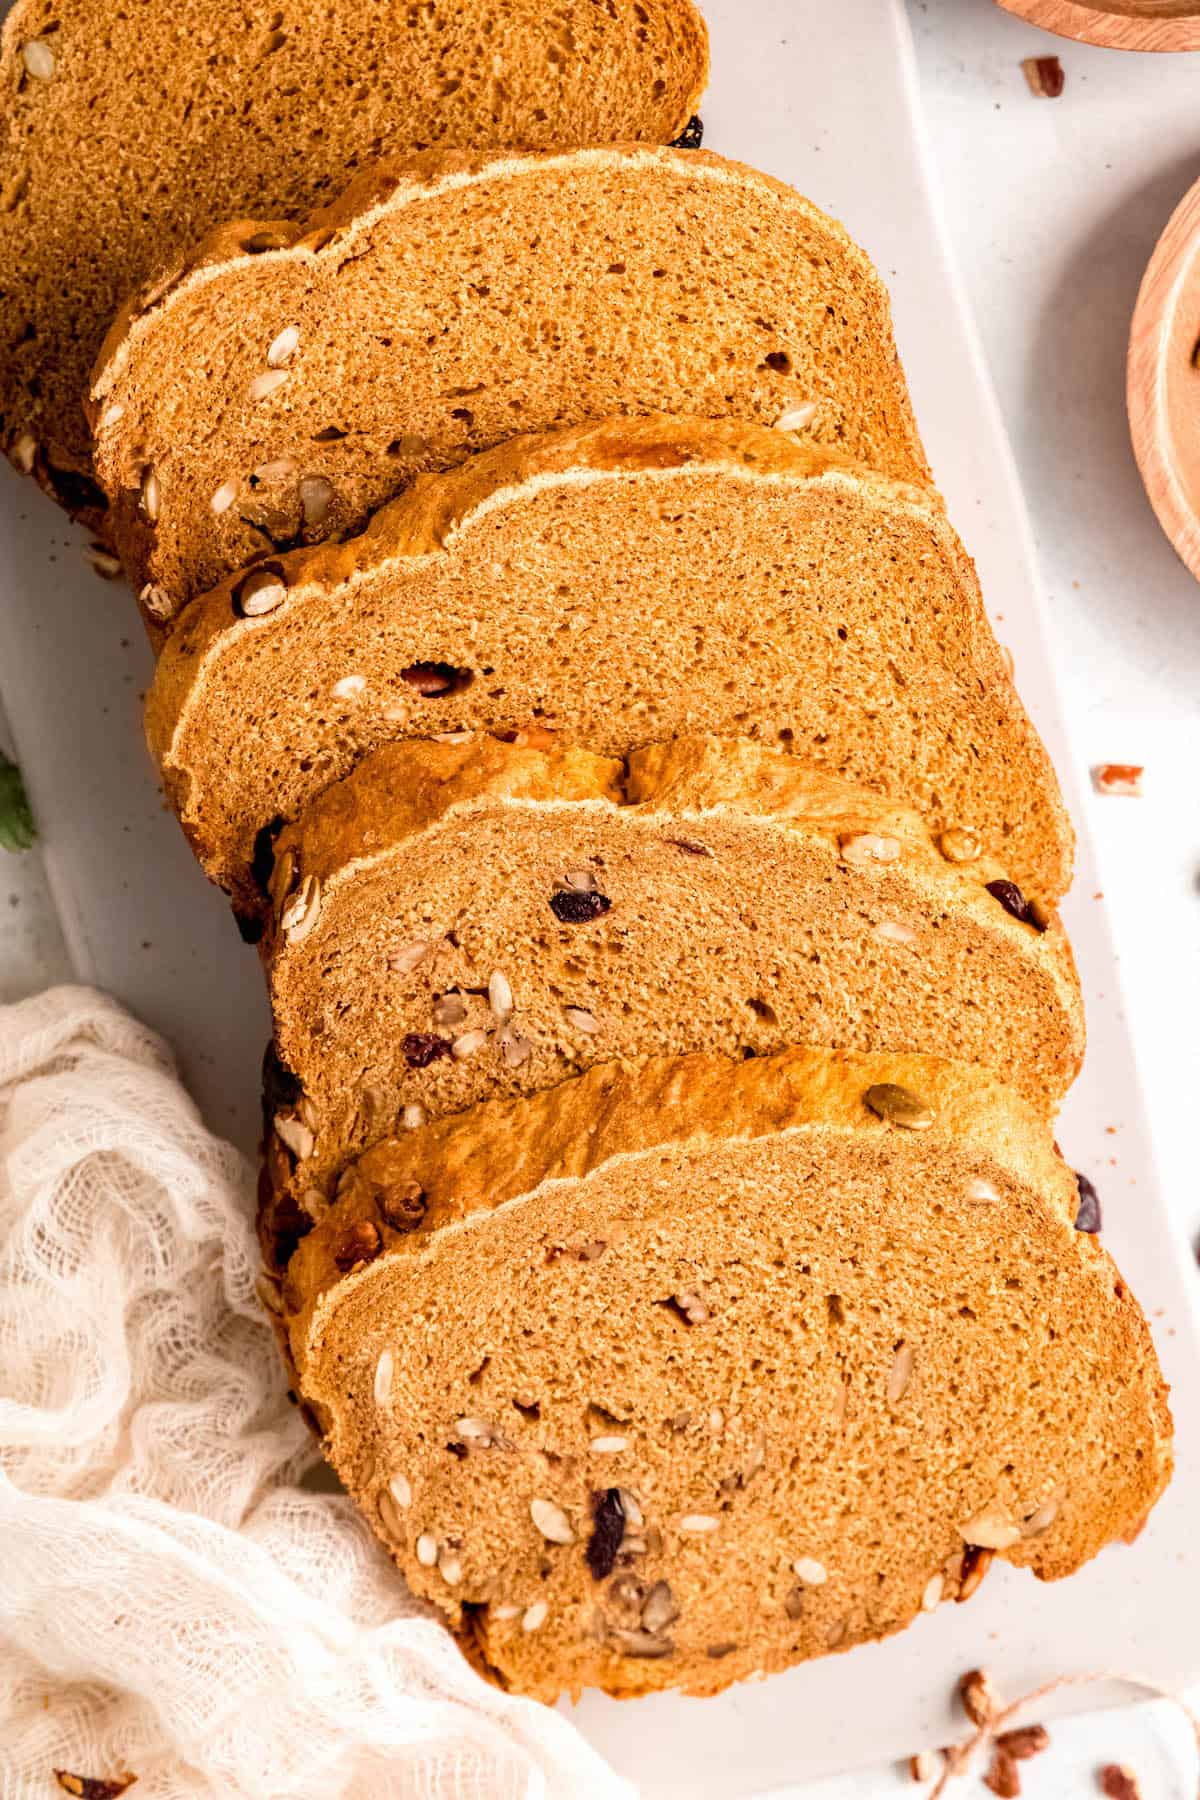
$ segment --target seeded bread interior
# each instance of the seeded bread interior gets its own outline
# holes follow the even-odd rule
[[[447,467],[514,434],[619,414],[679,411],[773,423],[790,418],[809,436],[903,479],[928,477],[894,344],[887,293],[870,261],[837,224],[783,183],[706,152],[627,145],[520,157],[445,152],[382,162],[356,180],[338,202],[299,225],[247,220],[217,229],[163,288],[132,301],[113,326],[96,367],[91,402],[97,475],[112,505],[115,542],[152,621],[161,626],[187,600],[259,554],[360,529],[372,510],[425,470]]]
[[[351,1170],[336,1208],[297,1250],[279,1299],[303,1394],[322,1420],[332,1461],[417,1593],[435,1603],[501,1683],[546,1700],[593,1684],[623,1696],[674,1686],[696,1694],[887,1634],[977,1587],[994,1555],[1057,1580],[1140,1523],[1170,1474],[1170,1414],[1145,1320],[1100,1243],[1074,1226],[1076,1186],[1034,1110],[979,1070],[917,1057],[853,1057],[794,1050],[741,1062],[712,1055],[602,1066],[529,1100],[494,1101],[375,1147]]]
[[[535,749],[474,736],[458,743],[412,741],[382,748],[323,796],[276,844],[273,915],[263,942],[275,1030],[267,1125],[272,1178],[262,1231],[273,1260],[285,1260],[297,1229],[324,1210],[337,1175],[370,1141],[428,1116],[459,1112],[479,1100],[553,1086],[595,1062],[704,1049],[755,1055],[797,1042],[856,1049],[927,1050],[983,1064],[1013,1083],[1050,1116],[1079,1068],[1083,1049],[1082,1004],[1070,951],[1057,918],[1041,929],[1006,910],[1004,870],[982,856],[956,863],[935,844],[920,817],[754,743],[686,738],[633,753],[627,766],[574,748]]]
[[[609,756],[681,733],[714,733],[782,744],[818,767],[918,808],[935,828],[973,831],[1030,897],[1053,903],[1069,885],[1073,841],[1053,770],[1007,673],[984,612],[976,575],[935,494],[874,475],[784,433],[732,422],[661,418],[613,421],[514,442],[416,486],[354,540],[272,559],[194,603],[170,637],[147,702],[147,733],[171,800],[201,861],[246,914],[262,903],[251,869],[257,835],[274,820],[296,818],[317,793],[384,740],[470,729],[548,728]]]
[[[707,79],[707,31],[691,0],[558,0],[551,10],[536,0],[433,0],[418,6],[387,0],[336,0],[316,8],[290,0],[246,18],[199,0],[142,0],[130,7],[89,0],[54,8],[42,0],[16,0],[0,32],[0,259],[5,297],[4,353],[0,361],[0,447],[66,505],[96,524],[105,504],[92,476],[90,434],[82,405],[92,365],[119,304],[223,218],[303,215],[336,195],[357,167],[383,154],[441,145],[546,147],[627,139],[666,143],[683,132]]]

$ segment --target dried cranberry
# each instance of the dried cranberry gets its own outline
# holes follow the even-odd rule
[[[593,1578],[598,1581],[606,1579],[612,1571],[624,1536],[625,1518],[618,1488],[610,1488],[606,1490],[593,1492],[591,1498],[593,1530],[585,1551],[585,1558]]]
[[[700,149],[703,139],[704,127],[701,117],[694,114],[688,121],[679,137],[671,142],[669,147],[684,149]]]
[[[986,884],[986,889],[1004,908],[1010,915],[1019,921],[1030,924],[1039,931],[1045,931],[1045,925],[1038,916],[1037,912],[1016,884],[1006,879],[999,879]]]
[[[470,671],[439,662],[418,662],[401,671],[401,678],[424,697],[440,697],[459,691],[469,685],[472,679]]]
[[[592,921],[604,914],[611,908],[611,899],[598,891],[582,892],[574,890],[555,890],[550,899],[550,907],[561,923],[576,924]]]
[[[414,1069],[425,1068],[438,1059],[453,1053],[450,1041],[434,1034],[414,1033],[405,1035],[402,1041],[402,1049],[407,1065]]]
[[[1102,1217],[1101,1204],[1096,1188],[1087,1176],[1079,1172],[1074,1172],[1079,1194],[1079,1203],[1075,1219],[1075,1229],[1094,1235],[1102,1229]]]

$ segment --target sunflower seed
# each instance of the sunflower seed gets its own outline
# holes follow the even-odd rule
[[[630,1629],[609,1626],[607,1641],[622,1653],[631,1657],[658,1658],[672,1654],[675,1646],[671,1640],[644,1630]]]
[[[1051,1499],[1040,1506],[1023,1524],[1022,1533],[1023,1537],[1031,1537],[1040,1535],[1050,1527],[1057,1515],[1058,1509],[1058,1500]]]
[[[610,1605],[634,1621],[639,1621],[646,1594],[645,1585],[633,1574],[625,1572],[618,1575],[610,1582],[607,1593]]]
[[[673,1296],[674,1304],[683,1315],[689,1325],[699,1325],[709,1322],[711,1315],[708,1307],[699,1295],[689,1290]]]
[[[325,522],[335,495],[334,487],[327,478],[316,474],[301,478],[298,489],[304,524],[311,527],[320,526]]]
[[[553,1502],[540,1498],[533,1498],[530,1503],[530,1515],[537,1529],[547,1541],[561,1545],[572,1544],[575,1540],[575,1533],[565,1512]]]
[[[272,612],[286,599],[287,589],[280,569],[273,564],[252,571],[242,578],[233,591],[233,607],[235,614],[245,617],[258,617]]]
[[[522,1608],[518,1605],[506,1602],[495,1605],[491,1609],[492,1614],[496,1619],[507,1621],[514,1619],[520,1615]]]
[[[666,1581],[660,1580],[651,1587],[645,1598],[641,1611],[641,1623],[644,1629],[650,1632],[659,1632],[679,1617],[679,1608],[675,1601],[671,1587]]]
[[[210,509],[216,515],[221,515],[229,509],[236,498],[238,487],[236,479],[232,478],[222,484],[213,494],[210,501]]]
[[[296,1116],[277,1114],[274,1120],[274,1129],[277,1136],[299,1161],[306,1161],[311,1155],[315,1145],[314,1132]]]
[[[921,1607],[923,1611],[930,1612],[936,1609],[941,1599],[944,1585],[944,1577],[939,1571],[931,1577],[924,1587],[921,1598]]]
[[[969,1183],[967,1189],[967,1197],[969,1201],[979,1203],[1000,1201],[1002,1196],[999,1190],[990,1182],[981,1178],[973,1178]]]
[[[563,891],[582,893],[592,893],[598,891],[598,882],[593,872],[588,869],[581,868],[568,871],[556,881],[556,887]]]
[[[725,1424],[725,1415],[721,1408],[713,1407],[708,1416],[709,1429],[715,1434],[719,1434],[723,1431]]]
[[[823,1564],[817,1559],[807,1556],[796,1559],[792,1565],[793,1572],[805,1585],[816,1586],[823,1585],[827,1579],[827,1572]]]
[[[284,383],[288,377],[288,370],[276,368],[263,371],[254,377],[248,385],[248,398],[251,403],[257,403],[266,398]]]
[[[939,847],[944,858],[955,863],[965,863],[977,860],[982,853],[982,842],[974,832],[960,827],[949,827],[940,834]]]
[[[266,359],[268,368],[275,369],[286,363],[297,347],[300,339],[300,328],[295,324],[282,329],[271,343],[268,349]]]
[[[55,73],[55,58],[52,50],[48,44],[41,40],[29,40],[22,47],[22,59],[26,70],[33,79],[44,82],[52,80]]]
[[[147,464],[143,470],[140,487],[139,507],[143,517],[152,525],[158,521],[160,506],[160,486],[156,471],[152,464]]]
[[[935,1752],[924,1750],[909,1758],[909,1767],[911,1779],[918,1783],[928,1783],[933,1781],[939,1773],[939,1763]]]
[[[487,1031],[480,1029],[474,1029],[459,1036],[452,1042],[452,1055],[457,1060],[467,1060],[485,1047],[488,1039]]]
[[[477,1443],[482,1448],[489,1447],[493,1441],[495,1429],[485,1421],[469,1417],[464,1417],[456,1420],[456,1433],[464,1441]]]
[[[459,1557],[444,1549],[439,1556],[437,1565],[439,1572],[448,1585],[458,1585],[462,1578],[462,1568]]]
[[[994,1513],[981,1512],[959,1528],[965,1543],[972,1547],[999,1551],[1009,1548],[1021,1538],[1021,1529],[1016,1524]]]
[[[631,1440],[627,1437],[618,1435],[604,1435],[595,1437],[591,1440],[590,1447],[595,1454],[617,1454],[627,1451],[630,1447]]]
[[[898,921],[890,920],[881,920],[874,926],[873,931],[876,938],[883,941],[907,946],[917,941],[917,932],[910,927]]]
[[[566,1021],[577,1029],[589,1034],[593,1034],[599,1031],[598,1022],[593,1014],[585,1009],[573,1006],[565,1006],[562,1010]]]
[[[717,1530],[719,1525],[719,1520],[715,1516],[700,1514],[690,1514],[682,1517],[679,1522],[679,1531],[690,1534],[704,1534]]]
[[[636,1497],[630,1490],[618,1489],[618,1495],[622,1511],[627,1522],[636,1530],[641,1528],[644,1523],[644,1516],[640,1505]]]
[[[548,1603],[544,1600],[539,1600],[526,1608],[522,1618],[522,1630],[528,1633],[538,1630],[545,1622],[548,1615]]]
[[[374,1378],[374,1398],[377,1405],[383,1407],[389,1403],[392,1391],[394,1371],[394,1356],[390,1349],[386,1349],[380,1354],[376,1367]]]
[[[413,1497],[411,1484],[406,1476],[398,1473],[391,1478],[388,1485],[388,1489],[396,1505],[403,1509],[409,1509]]]
[[[123,403],[114,401],[109,403],[104,409],[100,416],[98,423],[98,429],[105,430],[115,425],[123,418],[125,411]]]
[[[389,954],[387,961],[387,967],[390,973],[403,974],[411,973],[429,954],[431,947],[427,941],[415,940],[409,944]]]
[[[888,1381],[887,1398],[890,1405],[897,1405],[907,1391],[912,1378],[915,1354],[912,1346],[902,1340],[895,1349]]]
[[[456,992],[450,992],[436,997],[433,1006],[433,1023],[441,1028],[449,1028],[461,1023],[466,1017],[466,1006],[460,994]]]
[[[884,1121],[904,1129],[921,1130],[933,1125],[934,1113],[925,1101],[908,1089],[894,1083],[881,1083],[868,1088],[863,1096],[866,1106]]]
[[[252,471],[252,480],[261,485],[268,485],[288,478],[295,473],[297,464],[291,458],[277,458],[259,466]]]
[[[367,684],[366,677],[360,674],[354,674],[341,678],[333,687],[331,691],[333,699],[343,700],[357,698],[365,689]]]
[[[522,1035],[515,1029],[510,1021],[505,1024],[497,1035],[497,1040],[503,1059],[508,1066],[514,1068],[521,1067],[533,1052],[533,1042]]]
[[[288,246],[289,238],[284,232],[267,230],[256,233],[245,241],[242,247],[247,254],[257,254],[284,249]]]
[[[859,866],[874,863],[891,863],[899,858],[901,849],[900,841],[893,837],[869,833],[859,833],[845,836],[839,839],[839,847],[844,861]]]
[[[424,1533],[419,1536],[416,1543],[416,1556],[419,1564],[424,1567],[434,1567],[438,1560],[439,1549],[436,1539],[432,1534]]]
[[[492,1013],[498,1023],[503,1024],[513,1011],[514,998],[511,986],[507,978],[502,972],[497,970],[491,974],[488,985],[488,998]]]
[[[312,931],[319,919],[321,908],[321,885],[317,876],[308,876],[303,879],[296,891],[289,899],[282,910],[280,917],[280,927],[288,944],[301,943]]]
[[[404,1129],[409,1130],[420,1129],[427,1121],[427,1114],[425,1108],[418,1103],[410,1103],[404,1107],[402,1115],[402,1124]]]
[[[845,1639],[848,1627],[848,1623],[844,1618],[833,1623],[828,1629],[825,1636],[826,1647],[831,1650],[837,1648]]]
[[[784,411],[775,422],[774,428],[784,432],[802,431],[810,424],[817,410],[816,403],[809,402]]]

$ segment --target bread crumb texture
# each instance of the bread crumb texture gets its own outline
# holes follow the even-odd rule
[[[923,1057],[855,1057],[794,1050],[741,1062],[711,1055],[602,1066],[535,1098],[491,1102],[374,1148],[351,1170],[336,1206],[293,1257],[281,1299],[301,1390],[323,1424],[332,1461],[417,1593],[433,1602],[503,1685],[545,1699],[594,1684],[620,1695],[676,1686],[695,1694],[886,1634],[973,1588],[994,1554],[1055,1580],[1142,1520],[1170,1474],[1170,1415],[1146,1324],[1105,1251],[1073,1226],[1076,1186],[1035,1112],[980,1071]],[[900,1123],[885,1101],[899,1090],[917,1105],[925,1124]]]
[[[779,419],[890,474],[923,479],[928,474],[895,350],[887,292],[869,260],[837,224],[780,181],[708,153],[626,145],[520,157],[447,152],[382,162],[359,177],[336,203],[299,225],[244,221],[215,231],[166,286],[134,300],[112,328],[96,368],[91,405],[98,477],[113,506],[113,532],[133,582],[158,590],[158,619],[259,554],[360,529],[371,511],[423,471],[447,467],[513,434],[620,414],[688,412],[775,424]]]
[[[271,1180],[262,1233],[272,1261],[286,1260],[298,1224],[322,1212],[348,1159],[410,1118],[454,1113],[493,1095],[535,1092],[599,1061],[708,1049],[758,1055],[793,1042],[861,1050],[924,1050],[980,1064],[1001,1074],[1049,1116],[1077,1072],[1083,1053],[1082,1001],[1068,943],[1056,918],[1043,931],[1013,918],[986,886],[1003,872],[991,861],[949,862],[916,814],[804,767],[794,758],[753,743],[688,738],[635,753],[627,765],[574,749],[542,750],[473,736],[463,743],[407,742],[378,750],[276,840],[273,914],[263,941],[276,1037],[266,1123]]]
[[[700,100],[708,67],[706,27],[690,0],[559,0],[550,8],[534,0],[335,0],[318,7],[287,0],[245,19],[195,0],[138,0],[137,5],[84,0],[66,8],[41,0],[20,0],[8,11],[0,41],[0,256],[5,298],[5,345],[0,382],[0,445],[75,511],[95,513],[104,503],[91,478],[90,436],[83,408],[92,366],[120,302],[176,264],[218,220],[256,215],[279,219],[303,215],[333,199],[356,169],[382,155],[436,147],[557,146],[631,139],[665,143],[679,134]],[[169,386],[180,346],[155,377]]]
[[[546,730],[613,757],[680,733],[713,733],[779,744],[817,767],[919,808],[936,832],[956,828],[979,840],[1027,893],[1053,903],[1069,886],[1073,841],[1052,766],[1020,702],[987,622],[974,569],[933,493],[875,475],[776,429],[662,416],[602,423],[518,440],[417,484],[349,542],[293,552],[227,581],[189,608],[166,645],[147,704],[147,734],[173,804],[204,866],[246,912],[261,903],[249,874],[257,834],[274,820],[297,818],[320,790],[385,740],[468,730]]]

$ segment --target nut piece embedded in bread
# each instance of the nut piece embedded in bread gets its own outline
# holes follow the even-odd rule
[[[1014,920],[987,889],[997,865],[948,863],[915,813],[804,767],[797,759],[755,743],[687,738],[633,753],[627,766],[572,748],[541,750],[474,736],[461,743],[407,742],[378,750],[276,839],[270,920],[262,943],[274,1021],[274,1055],[291,1077],[287,1095],[265,1118],[272,1181],[261,1227],[270,1259],[285,1261],[299,1223],[322,1211],[347,1160],[405,1120],[461,1111],[479,1100],[548,1088],[596,1062],[703,1048],[758,1055],[797,1042],[866,1050],[925,1050],[985,1065],[1016,1085],[1047,1117],[1057,1108],[1083,1057],[1083,1008],[1069,947],[1056,919],[1044,933]],[[897,1125],[921,1129],[930,1115],[899,1090],[879,1087],[866,1102]],[[860,859],[864,840],[890,853]]]
[[[1001,663],[972,567],[935,494],[876,475],[782,433],[734,422],[660,417],[600,423],[516,441],[416,485],[351,542],[288,553],[227,582],[190,607],[167,643],[147,702],[147,734],[170,798],[203,865],[247,914],[262,906],[250,871],[259,832],[276,820],[294,818],[363,754],[391,739],[473,730],[547,730],[608,756],[675,734],[713,733],[779,743],[820,768],[918,808],[964,866],[986,848],[1026,892],[1053,904],[1069,884],[1073,840],[1051,764]]]
[[[294,3],[244,16],[202,0],[141,0],[130,8],[89,0],[51,9],[40,0],[16,0],[0,29],[0,88],[5,131],[0,146],[0,267],[4,269],[5,354],[0,375],[0,448],[71,510],[98,521],[105,500],[92,479],[90,435],[82,404],[104,335],[129,292],[173,269],[204,233],[226,218],[301,216],[336,193],[364,160],[434,146],[571,146],[624,139],[669,143],[685,128],[708,78],[707,34],[693,0],[558,0],[551,10],[539,0],[434,0],[417,7],[386,0],[331,0],[317,7]],[[277,382],[301,344],[284,349],[296,321],[284,319],[264,347],[263,367]],[[273,235],[260,229],[251,248],[265,254]]]
[[[979,1071],[922,1057],[853,1057],[797,1050],[741,1062],[710,1055],[602,1066],[529,1100],[494,1101],[373,1148],[347,1175],[337,1206],[295,1253],[282,1291],[299,1389],[318,1415],[332,1462],[416,1592],[439,1607],[474,1655],[505,1687],[546,1699],[593,1684],[620,1696],[676,1687],[696,1694],[887,1634],[975,1587],[998,1557],[1051,1580],[1068,1574],[1143,1518],[1169,1477],[1171,1420],[1148,1328],[1098,1241],[1074,1229],[1075,1186],[1042,1121],[1019,1097]],[[863,1096],[885,1085],[917,1095],[932,1116],[924,1131],[879,1118]],[[393,1231],[380,1207],[398,1187],[422,1193],[421,1223]]]
[[[132,581],[163,589],[177,606],[272,547],[342,537],[422,471],[445,468],[513,434],[614,415],[681,411],[774,424],[803,417],[805,434],[895,476],[928,477],[895,347],[886,290],[868,258],[835,222],[780,181],[705,152],[621,145],[542,155],[443,153],[386,161],[359,177],[338,201],[300,225],[265,227],[280,247],[253,254],[263,221],[228,224],[203,243],[164,296],[134,298],[112,328],[96,368],[90,405],[98,479],[113,505],[113,532]],[[267,355],[287,328],[299,333],[285,366],[271,369]],[[304,506],[300,480],[324,482],[318,514]],[[150,475],[157,495],[152,518],[143,498]]]

